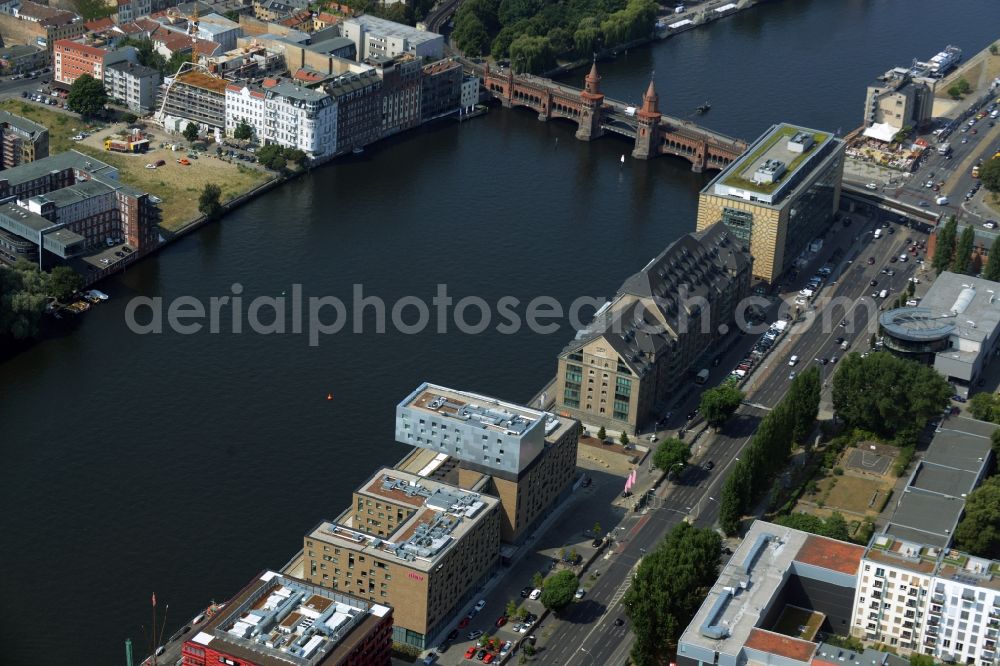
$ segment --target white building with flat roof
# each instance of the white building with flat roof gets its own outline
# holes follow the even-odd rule
[[[357,60],[361,62],[370,57],[393,57],[405,53],[411,53],[419,58],[439,59],[443,56],[444,36],[369,15],[363,15],[345,20],[342,24],[342,34],[355,43],[357,51]]]

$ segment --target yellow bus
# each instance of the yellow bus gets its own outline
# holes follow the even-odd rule
[[[980,168],[979,165],[976,165],[972,167],[971,176],[974,178],[979,178],[979,172]]]

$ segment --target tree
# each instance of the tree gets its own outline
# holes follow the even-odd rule
[[[253,130],[244,117],[234,130],[234,139],[245,141],[251,139],[253,135]]]
[[[937,233],[937,239],[935,249],[935,253],[932,262],[932,266],[938,274],[950,266],[954,255],[957,236],[957,222],[952,215],[946,223]]]
[[[547,37],[528,35],[521,35],[512,41],[509,48],[511,67],[517,72],[541,73],[553,68],[556,64],[555,54]]]
[[[872,432],[885,437],[892,437],[918,431],[947,404],[953,392],[947,381],[932,368],[881,351],[863,358],[856,353],[850,354],[839,363],[833,379],[833,404],[838,416],[850,426]]]
[[[220,201],[221,195],[221,188],[217,185],[213,183],[206,183],[199,198],[199,211],[210,219],[216,219],[222,212],[222,206]]]
[[[545,579],[543,574],[540,572],[536,572],[533,576],[533,586],[537,589],[542,588]]]
[[[973,417],[977,419],[996,423],[1000,417],[1000,397],[992,393],[982,392],[974,395],[969,399],[968,408]]]
[[[711,529],[698,529],[683,521],[672,529],[656,548],[644,557],[622,602],[631,621],[636,638],[631,655],[633,664],[637,666],[651,666],[675,648],[678,638],[694,616],[706,592],[716,580],[718,560],[721,553],[721,537]]]
[[[850,541],[850,531],[842,514],[835,512],[827,519],[804,513],[796,513],[779,517],[775,522],[780,525],[807,532],[844,541]]]
[[[701,396],[699,408],[708,424],[714,427],[718,427],[725,423],[735,412],[742,402],[744,395],[739,389],[734,382],[727,381],[720,385],[706,390]]]
[[[545,579],[540,598],[541,603],[548,609],[557,613],[572,602],[579,583],[577,576],[570,570],[562,570]]]
[[[605,429],[602,425],[598,430],[597,437],[598,439],[603,442],[607,439],[607,434]]]
[[[974,249],[975,235],[974,229],[971,225],[967,225],[963,230],[957,245],[955,253],[950,270],[955,273],[964,274],[972,274],[973,262],[972,254]]]
[[[179,51],[174,53],[164,65],[164,76],[174,77],[179,71],[181,67],[184,63],[191,62],[191,55],[186,52]]]
[[[58,266],[53,268],[48,278],[49,288],[49,294],[58,300],[62,301],[68,298],[83,285],[83,279],[79,274],[70,268],[65,266]]]
[[[658,446],[653,456],[653,464],[657,469],[668,472],[675,466],[682,466],[687,463],[691,452],[688,444],[676,438],[669,438],[662,441]]]
[[[719,513],[719,522],[722,529],[727,535],[733,535],[737,533],[745,507],[749,505],[751,500],[751,493],[750,472],[748,464],[742,460],[736,464],[733,471],[724,484],[720,498]]]
[[[794,379],[784,402],[788,404],[793,416],[794,422],[792,437],[795,442],[804,443],[812,431],[819,411],[821,388],[820,372],[818,367],[814,366],[803,372]]]
[[[517,602],[513,599],[509,599],[506,605],[505,611],[505,615],[509,618],[513,617],[517,614],[518,606]]]
[[[983,277],[987,280],[994,281],[1000,281],[1000,235],[998,235],[991,245]]]
[[[85,117],[91,117],[100,113],[104,108],[108,100],[103,84],[88,74],[83,74],[74,81],[67,97],[67,104],[71,110]]]
[[[985,481],[981,486],[969,494],[965,507],[965,515],[955,530],[954,534],[956,546],[960,549],[981,557],[995,557],[1000,550],[1000,476],[993,476]]]
[[[1000,158],[993,158],[980,165],[979,176],[980,180],[985,188],[992,192],[1000,192]]]
[[[17,340],[37,336],[48,293],[47,276],[39,271],[36,265],[21,259],[11,269],[0,265],[0,342],[5,337]]]
[[[935,662],[932,656],[912,652],[909,658],[910,666],[935,666]]]
[[[199,130],[197,125],[192,122],[188,122],[182,133],[185,139],[191,142],[196,141],[199,135]]]
[[[627,447],[629,443],[629,439],[628,434],[623,430],[619,438],[620,443],[623,447]]]
[[[132,125],[138,121],[138,116],[133,113],[124,113],[122,116],[122,121],[129,125]]]

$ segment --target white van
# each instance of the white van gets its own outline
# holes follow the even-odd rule
[[[888,294],[888,290],[884,289],[882,289],[878,294],[878,298],[882,299],[886,298]]]
[[[938,205],[948,205],[949,201],[948,197],[944,196],[940,196],[935,199],[935,203]]]
[[[881,237],[882,234],[882,230],[883,229],[879,228],[874,231],[874,239],[877,239]]]
[[[798,363],[799,359],[800,358],[796,355],[792,355],[789,360],[788,365],[790,366],[794,366]]]

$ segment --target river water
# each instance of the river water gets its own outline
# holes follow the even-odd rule
[[[306,297],[336,296],[349,304],[354,284],[392,304],[409,295],[429,301],[442,283],[454,300],[475,295],[494,305],[505,295],[522,303],[546,295],[565,305],[578,296],[610,297],[622,280],[679,235],[693,229],[697,194],[710,175],[693,174],[682,160],[618,161],[631,147],[617,136],[586,144],[573,140],[573,125],[538,122],[532,112],[496,110],[469,123],[437,125],[373,147],[362,156],[317,170],[171,246],[102,286],[112,299],[90,311],[76,331],[33,347],[0,364],[1,535],[0,663],[21,665],[121,664],[123,639],[131,636],[140,655],[150,633],[150,594],[156,592],[168,635],[212,599],[224,600],[263,568],[282,566],[301,545],[304,531],[344,510],[352,489],[382,464],[392,464],[406,452],[392,437],[394,405],[423,380],[527,401],[554,373],[556,354],[574,333],[565,321],[556,333],[499,332],[496,316],[484,333],[436,332],[436,321],[423,333],[377,332],[374,310],[311,346],[307,334],[238,334],[224,322],[219,333],[137,335],[125,325],[126,304],[135,296],[209,299],[233,294],[237,283],[244,297],[291,295],[297,283]],[[724,133],[750,140],[776,121],[790,121],[825,130],[849,130],[859,124],[866,82],[891,66],[930,56],[950,42],[973,54],[994,39],[1000,13],[996,0],[964,0],[949,6],[929,0],[786,0],[769,3],[601,65],[603,90],[611,97],[636,103],[654,75],[663,112],[686,117],[706,99],[714,106],[700,121]]]

